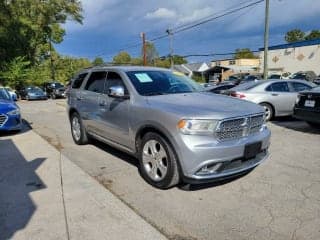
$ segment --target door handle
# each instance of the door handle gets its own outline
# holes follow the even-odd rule
[[[272,94],[272,96],[278,96],[280,94]]]

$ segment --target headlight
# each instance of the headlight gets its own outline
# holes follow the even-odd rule
[[[219,121],[217,120],[208,119],[204,120],[196,119],[182,119],[178,122],[177,126],[179,129],[183,134],[196,135],[212,135],[214,132],[216,128]]]
[[[16,110],[13,110],[7,113],[9,115],[19,115],[20,114],[20,110],[18,109],[14,109]]]

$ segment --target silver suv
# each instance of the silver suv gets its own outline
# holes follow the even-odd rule
[[[139,161],[141,175],[146,181],[156,187],[164,189],[171,187],[181,182],[194,184],[222,179],[242,174],[252,169],[267,158],[270,136],[270,132],[264,124],[264,109],[253,103],[225,96],[217,95],[205,91],[201,86],[182,74],[165,69],[146,67],[133,67],[122,66],[118,67],[96,67],[84,70],[78,73],[72,81],[70,92],[68,96],[68,110],[71,126],[72,136],[76,144],[86,144],[90,138],[95,138],[137,157]]]

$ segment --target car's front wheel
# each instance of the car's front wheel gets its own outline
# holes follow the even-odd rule
[[[161,189],[165,189],[169,188],[178,184],[180,179],[178,167],[178,161],[173,149],[167,140],[160,135],[156,133],[150,132],[145,135],[142,139],[139,155],[140,169],[141,174],[144,179],[149,183],[154,186]]]
[[[70,122],[71,120],[71,131],[74,142],[79,145],[83,145],[88,143],[88,137],[85,129],[82,123],[82,121],[78,113],[74,112],[71,117]]]

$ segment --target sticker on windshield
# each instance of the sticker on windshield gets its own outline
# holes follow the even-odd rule
[[[136,73],[135,75],[140,82],[142,83],[153,82],[153,81],[149,76],[148,74],[144,73]]]
[[[173,74],[179,76],[186,76],[184,74],[180,72],[174,71]]]

